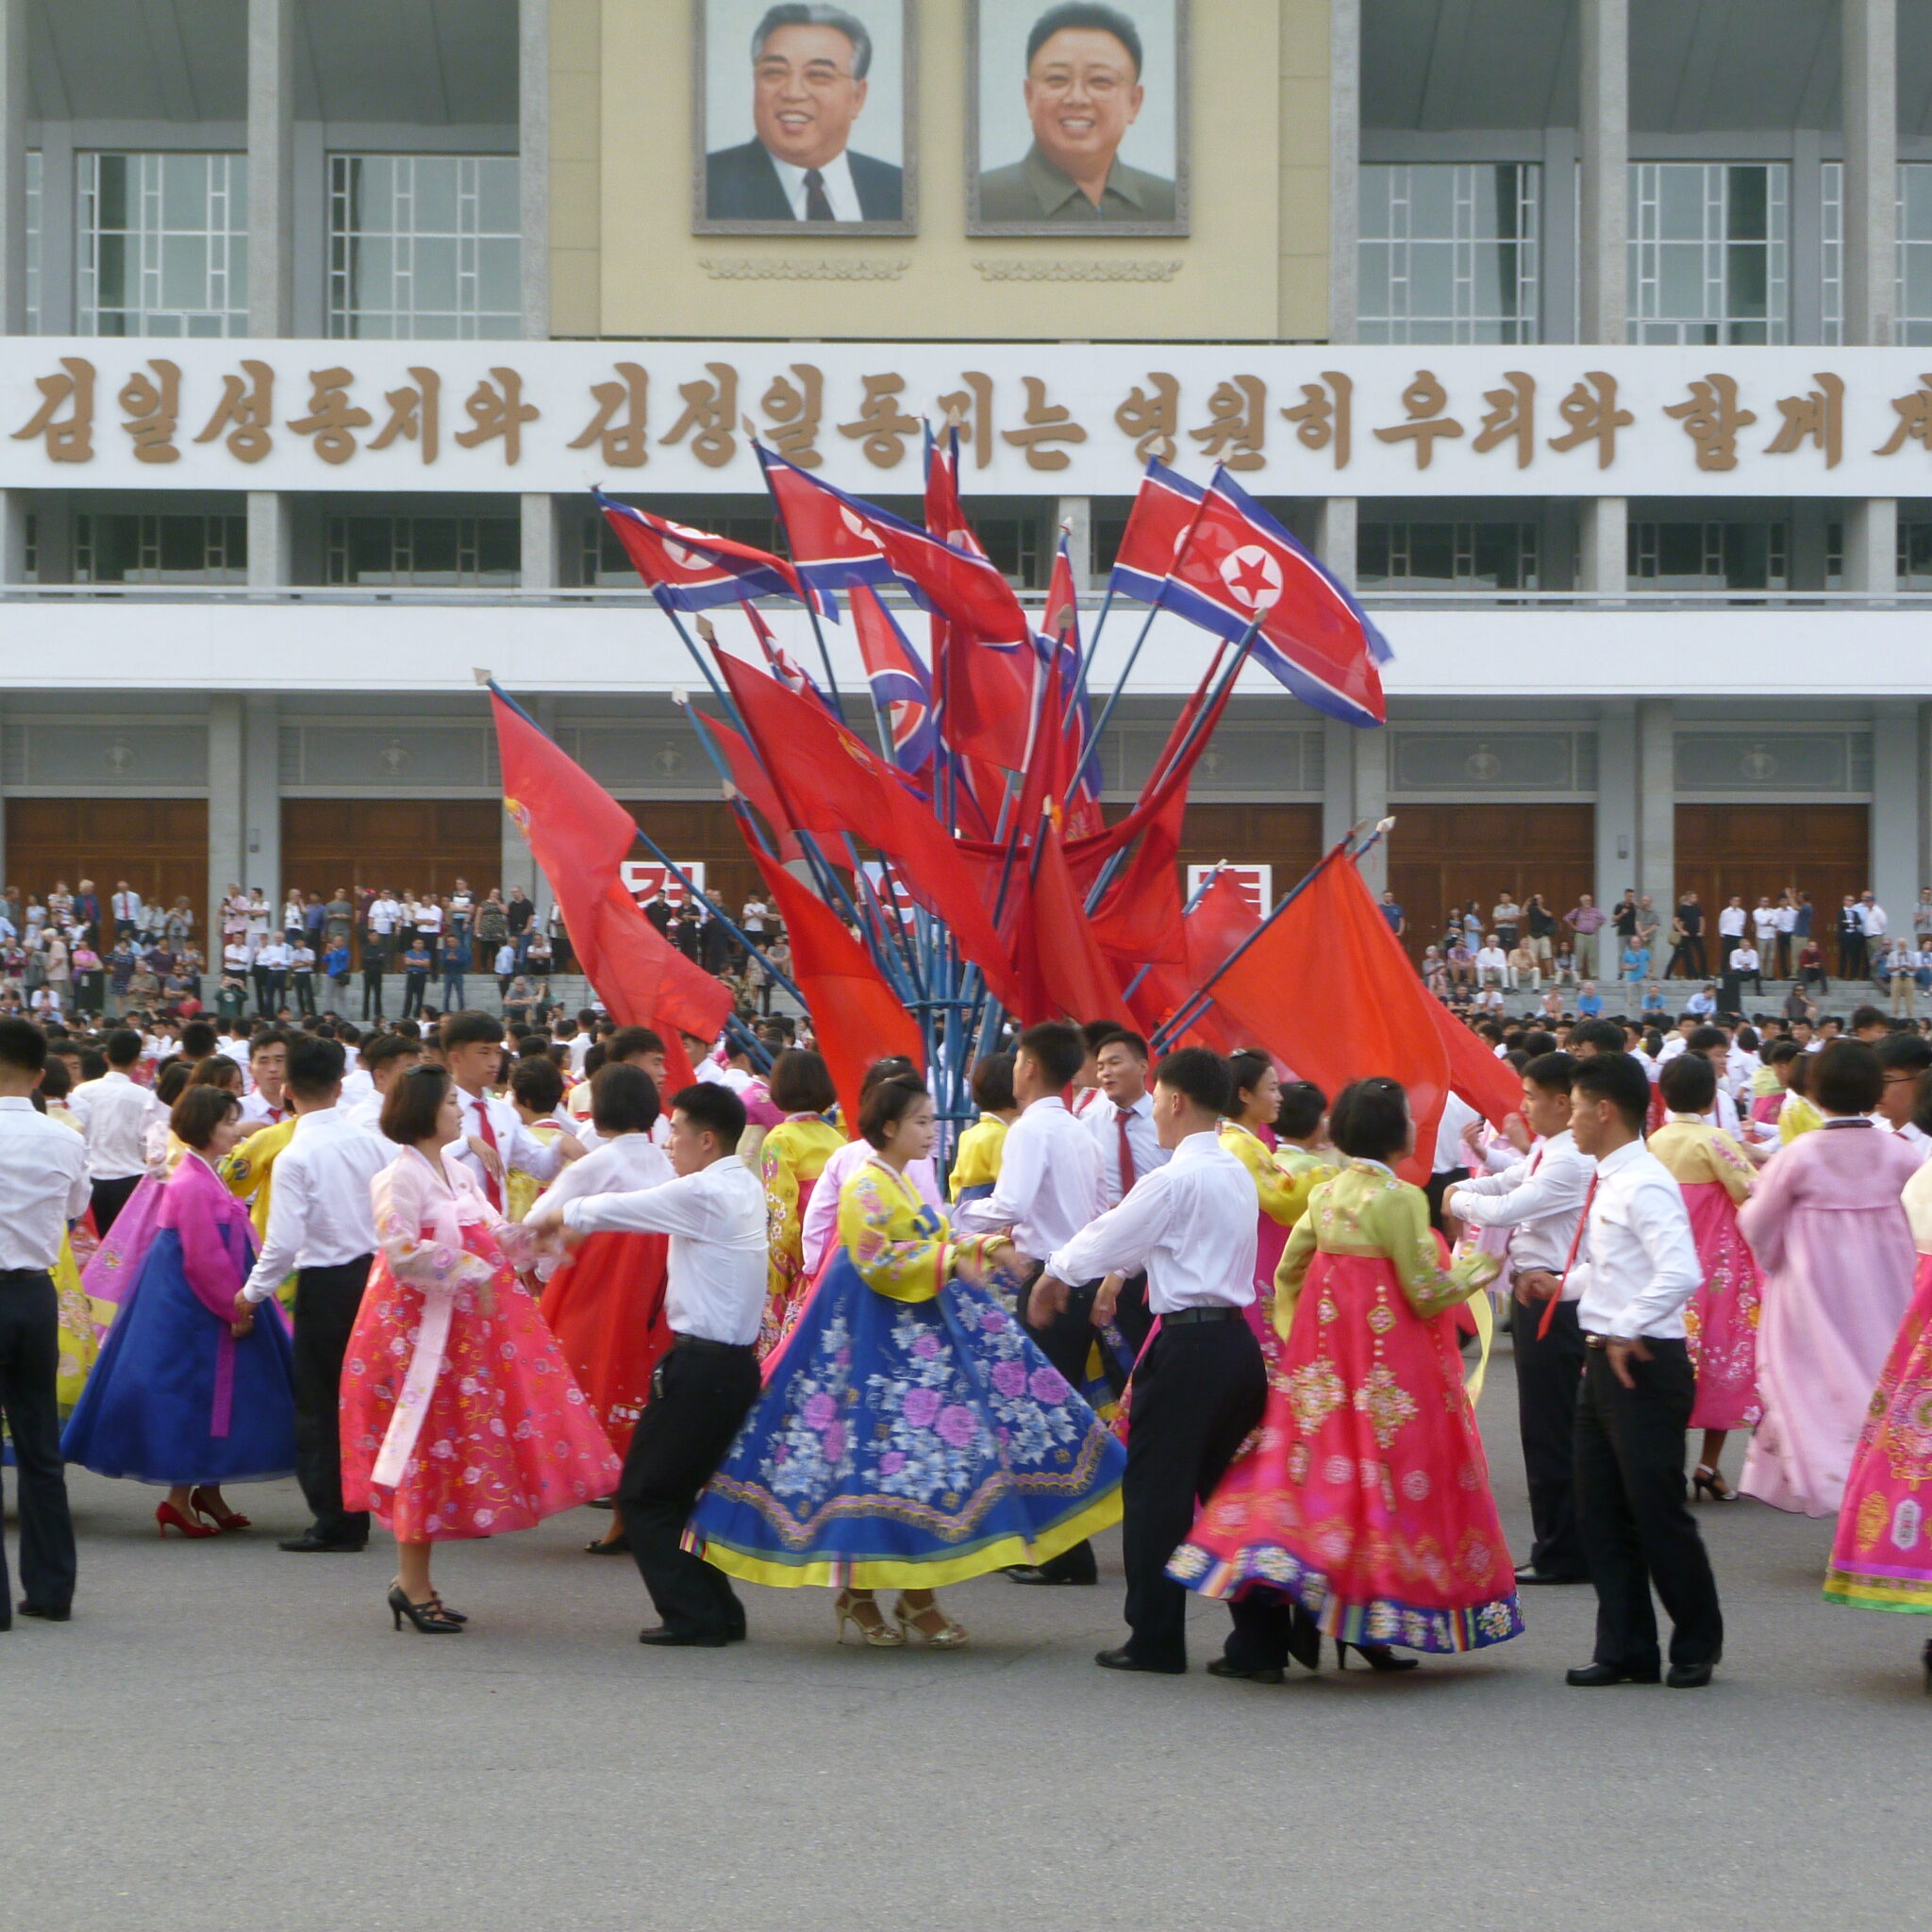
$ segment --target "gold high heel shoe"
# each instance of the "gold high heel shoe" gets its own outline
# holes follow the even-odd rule
[[[860,1604],[850,1590],[840,1591],[834,1605],[839,1644],[843,1645],[845,1626],[849,1622],[859,1633],[862,1642],[869,1647],[901,1647],[907,1641],[903,1631],[890,1626],[878,1611],[875,1599],[869,1598],[862,1600],[872,1607],[875,1621],[869,1623],[858,1614]]]
[[[909,1642],[915,1635],[926,1647],[943,1650],[956,1650],[966,1645],[969,1640],[966,1628],[941,1609],[935,1601],[917,1610],[909,1612],[903,1595],[894,1603],[893,1617],[901,1634],[901,1641]],[[928,1628],[918,1620],[933,1616],[940,1618],[940,1627],[936,1630]]]

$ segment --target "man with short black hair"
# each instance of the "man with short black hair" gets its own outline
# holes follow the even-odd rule
[[[75,1553],[59,1445],[60,1426],[58,1406],[58,1308],[51,1274],[67,1224],[86,1213],[90,1199],[88,1154],[78,1135],[35,1109],[32,1095],[42,1080],[48,1051],[41,1030],[23,1018],[0,1017],[0,1412],[14,1448],[21,1541],[22,1613],[56,1622],[67,1621],[75,1582]],[[0,1631],[12,1624],[11,1594],[0,1543]]]
[[[1874,1043],[1874,1052],[1883,1072],[1884,1087],[1876,1116],[1879,1125],[1890,1128],[1901,1141],[1914,1148],[1922,1163],[1932,1155],[1932,1139],[1915,1122],[1916,1106],[1924,1074],[1932,1068],[1932,1041],[1914,1029],[1889,1033]]]
[[[68,1105],[81,1124],[85,1137],[88,1172],[92,1183],[92,1209],[96,1233],[104,1239],[145,1172],[145,1130],[158,1108],[149,1091],[132,1081],[131,1071],[140,1061],[143,1044],[140,1034],[125,1026],[108,1034],[106,1043],[107,1072],[75,1087]]]
[[[582,1142],[566,1130],[545,1144],[525,1126],[511,1103],[485,1092],[501,1078],[503,1023],[488,1013],[470,1011],[445,1016],[440,1029],[444,1062],[458,1090],[465,1138],[445,1150],[445,1159],[460,1161],[478,1179],[492,1206],[504,1212],[508,1170],[516,1168],[545,1183],[585,1152]]]

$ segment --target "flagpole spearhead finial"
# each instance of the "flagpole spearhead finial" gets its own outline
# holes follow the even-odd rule
[[[686,708],[689,703],[689,692],[687,688],[682,686],[673,687],[671,693],[672,701],[680,708]]]
[[[695,620],[694,626],[698,634],[708,645],[715,646],[716,641],[715,631],[708,619],[699,615]]]
[[[1386,836],[1392,828],[1397,820],[1391,815],[1379,820],[1375,828],[1377,835]]]
[[[757,425],[749,414],[741,415],[741,422],[742,431],[746,438],[757,447],[758,441],[758,433]]]
[[[483,668],[475,668],[472,673],[478,687],[486,688],[494,682],[493,674],[491,670]]]

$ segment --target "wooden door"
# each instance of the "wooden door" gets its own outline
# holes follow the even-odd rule
[[[1391,807],[1397,821],[1390,836],[1389,882],[1407,917],[1407,944],[1414,957],[1441,938],[1449,907],[1475,899],[1484,923],[1506,891],[1521,905],[1535,891],[1558,917],[1594,886],[1594,807],[1584,805],[1420,805],[1405,803]]]
[[[1714,934],[1716,914],[1735,894],[1752,908],[1760,895],[1775,900],[1784,890],[1808,891],[1817,909],[1813,930],[1828,936],[1843,894],[1858,894],[1870,886],[1870,808],[1862,804],[1779,804],[1678,805],[1675,809],[1675,874],[1678,895],[1694,889],[1707,913],[1707,935]],[[1908,924],[1909,908],[1889,908],[1896,924],[1903,912]]]
[[[208,816],[206,799],[55,798],[9,798],[6,803],[6,882],[43,897],[61,880],[76,891],[82,878],[91,878],[104,908],[122,877],[147,901],[167,905],[185,895],[195,909],[198,931],[205,931],[208,858]]]
[[[282,871],[285,891],[314,892],[326,901],[341,887],[352,896],[391,888],[399,893],[447,894],[461,876],[479,898],[501,880],[503,808],[494,800],[290,799],[282,804]]]

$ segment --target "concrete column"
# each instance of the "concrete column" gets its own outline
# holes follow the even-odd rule
[[[1675,904],[1674,803],[1674,706],[1667,699],[1643,700],[1636,708],[1639,838],[1635,884],[1640,894],[1650,893],[1662,923],[1660,930],[1667,934],[1669,908]]]
[[[1058,498],[1057,506],[1056,543],[1062,528],[1066,534],[1070,560],[1076,591],[1084,591],[1091,588],[1094,574],[1091,499],[1085,496]]]
[[[31,492],[21,490],[0,491],[0,586],[24,583],[26,578],[27,522],[32,504]]]
[[[527,340],[546,340],[550,334],[550,107],[549,0],[519,0],[519,139],[522,253],[521,260],[523,335]]]
[[[1351,497],[1328,497],[1319,505],[1315,549],[1320,561],[1340,580],[1353,589],[1357,581],[1357,545],[1358,499]]]
[[[1360,116],[1361,0],[1330,0],[1329,337],[1337,344],[1356,341],[1358,308],[1358,258]]]
[[[0,0],[0,335],[23,334],[26,328],[26,173],[28,97],[27,72],[27,0]]]
[[[1583,498],[1578,505],[1578,590],[1620,601],[1628,584],[1627,500],[1622,497]]]
[[[1841,64],[1844,128],[1842,341],[1848,345],[1890,345],[1894,335],[1897,166],[1897,0],[1841,0]]]
[[[273,588],[293,582],[293,497],[279,491],[252,491],[247,492],[248,581],[252,588]]]
[[[1324,850],[1338,842],[1349,829],[1355,820],[1355,753],[1360,731],[1338,719],[1325,717],[1322,720],[1324,750],[1323,845]]]
[[[248,0],[249,281],[250,335],[259,338],[287,337],[293,329],[294,47],[298,26],[293,0]]]
[[[554,590],[563,583],[558,499],[547,493],[526,492],[520,497],[520,581],[523,588]]]
[[[1788,306],[1790,340],[1793,344],[1819,344],[1824,339],[1823,186],[1823,140],[1819,128],[1794,128],[1789,179],[1789,252]]]
[[[278,919],[281,895],[281,843],[278,700],[274,692],[249,692],[242,698],[242,746],[245,884],[259,889]]]
[[[1541,232],[1539,305],[1541,341],[1554,344],[1577,341],[1576,291],[1574,275],[1578,244],[1574,186],[1577,159],[1577,131],[1568,128],[1545,128],[1542,138],[1541,198],[1539,212]]]
[[[1620,343],[1625,340],[1627,294],[1628,0],[1579,0],[1581,201],[1578,248],[1581,275],[1576,336],[1581,342]]]
[[[1599,906],[1607,909],[1618,902],[1625,887],[1636,888],[1641,835],[1639,817],[1640,772],[1636,704],[1630,701],[1610,700],[1600,706],[1597,727],[1594,893]]]
[[[1873,799],[1870,830],[1872,888],[1889,915],[1891,933],[1909,932],[1911,910],[1922,884],[1920,721],[1917,708],[1894,703],[1875,708],[1873,722]]]
[[[1372,824],[1389,814],[1388,737],[1386,729],[1342,726],[1355,736],[1352,821],[1367,820]],[[1360,865],[1363,881],[1377,895],[1388,884],[1389,839],[1378,841]],[[1399,822],[1390,837],[1400,838]]]
[[[1896,499],[1854,499],[1843,504],[1844,530],[1844,588],[1874,596],[1890,596],[1897,588],[1898,504]]]
[[[247,856],[243,812],[242,702],[238,694],[220,692],[210,695],[208,714],[208,889],[200,929],[209,966],[219,974],[221,942],[218,908],[230,885],[243,885]]]
[[[42,172],[40,249],[40,334],[65,335],[78,332],[76,251],[78,203],[72,121],[43,121],[41,125]]]

